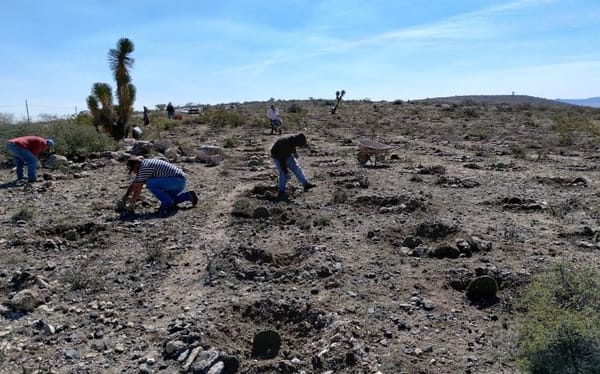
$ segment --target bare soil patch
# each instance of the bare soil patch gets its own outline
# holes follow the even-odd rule
[[[253,373],[518,373],[513,361],[516,342],[515,302],[532,276],[560,257],[598,265],[599,176],[597,142],[588,134],[573,133],[571,145],[562,145],[552,123],[558,110],[585,110],[599,126],[600,115],[590,109],[571,109],[526,105],[342,102],[335,115],[320,101],[279,102],[284,118],[284,133],[304,132],[311,147],[300,151],[299,163],[317,188],[305,193],[295,179],[289,183],[290,202],[275,200],[277,176],[269,157],[269,148],[276,138],[250,120],[264,116],[268,103],[239,104],[228,107],[248,118],[248,126],[224,128],[194,122],[197,115],[188,115],[183,123],[164,135],[180,151],[177,163],[188,173],[188,187],[197,191],[200,201],[196,208],[186,207],[166,218],[154,214],[159,203],[145,190],[134,215],[123,216],[113,210],[113,203],[130,183],[119,151],[74,161],[62,170],[43,170],[49,177],[30,188],[7,183],[0,186],[0,252],[0,372],[101,373],[105,372],[174,373],[178,372]],[[357,140],[368,138],[394,146],[381,164],[361,166],[357,159]],[[215,166],[197,161],[194,152],[201,145],[225,145],[225,161]],[[307,111],[295,122],[286,118],[285,107],[293,104]],[[2,181],[10,182],[15,176],[6,162],[0,170]],[[24,208],[31,210],[31,217],[15,217]],[[492,286],[498,291],[488,298]]]

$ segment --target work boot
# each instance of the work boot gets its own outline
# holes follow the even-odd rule
[[[313,188],[317,186],[316,185],[312,183],[309,182],[303,186],[304,190],[304,191],[308,191]]]
[[[165,206],[161,205],[158,210],[157,213],[159,217],[167,217],[177,212],[177,207],[175,206]]]
[[[193,191],[189,191],[190,196],[190,200],[192,204],[192,207],[194,207],[196,206],[198,202],[198,198],[195,192]]]

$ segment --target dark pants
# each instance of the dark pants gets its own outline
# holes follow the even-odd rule
[[[274,119],[276,120],[270,119],[271,129],[271,133],[274,133],[276,130],[280,135],[281,133],[281,120],[279,119]]]

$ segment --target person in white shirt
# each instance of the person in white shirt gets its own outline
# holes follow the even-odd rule
[[[273,103],[268,110],[268,116],[270,121],[271,129],[271,133],[269,134],[275,134],[275,130],[276,131],[280,134],[282,133],[281,127],[282,123],[279,117],[279,112],[278,107],[277,109]]]

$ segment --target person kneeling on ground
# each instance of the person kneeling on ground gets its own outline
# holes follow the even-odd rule
[[[27,164],[27,168],[28,174],[27,178],[28,182],[35,182],[36,180],[37,163],[41,152],[46,151],[50,151],[54,146],[54,141],[51,139],[47,139],[37,136],[24,136],[22,137],[14,138],[7,141],[6,150],[13,156],[13,160],[16,167],[17,180],[24,179],[24,164]]]
[[[134,173],[136,176],[129,186],[118,207],[122,209],[126,206],[128,201],[132,204],[136,202],[140,195],[144,184],[161,202],[159,213],[168,213],[176,209],[177,204],[187,201],[191,202],[194,208],[198,201],[197,194],[193,191],[184,192],[186,181],[186,175],[181,169],[166,161],[155,159],[144,159],[141,157],[133,156],[127,162],[127,166],[129,174]]]
[[[296,147],[308,147],[307,140],[304,134],[301,133],[296,135],[290,135],[282,137],[275,142],[271,149],[271,156],[277,169],[279,174],[278,193],[278,197],[281,199],[287,199],[286,190],[287,181],[290,179],[288,168],[292,171],[303,186],[304,190],[307,191],[317,186],[316,185],[308,181],[302,170],[298,165],[296,159],[298,157]]]

